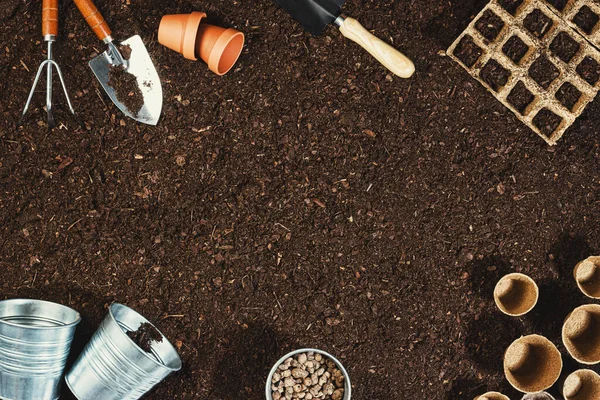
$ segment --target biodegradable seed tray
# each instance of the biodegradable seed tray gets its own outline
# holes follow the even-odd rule
[[[600,87],[600,52],[554,11],[542,0],[492,0],[449,48],[447,53],[463,67],[521,120],[549,144],[554,145],[595,97]],[[568,0],[553,0],[557,4]]]
[[[549,5],[551,9],[565,20],[575,29],[597,47],[600,48],[600,0],[544,0],[545,3]]]

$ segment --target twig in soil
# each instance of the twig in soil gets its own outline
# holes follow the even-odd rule
[[[282,312],[284,311],[282,306],[278,299],[277,295],[276,294],[274,290],[273,293],[273,294],[276,300],[276,301],[280,308]]]
[[[36,270],[34,277],[30,286],[31,289],[34,285],[37,277],[38,272]]]
[[[99,88],[96,88],[96,92],[98,96],[103,104],[105,109],[107,108],[106,103],[105,103],[103,98],[99,90],[97,89]]]
[[[172,318],[184,318],[185,316],[186,315],[179,314],[177,315],[167,315],[162,317],[161,320],[164,320]]]
[[[195,133],[202,133],[208,131],[213,127],[211,126],[206,126],[208,127],[200,128],[192,128],[191,130]]]
[[[67,231],[71,230],[73,227],[81,221],[84,219],[82,218],[80,218],[80,219],[76,221],[68,227]]]
[[[20,62],[27,72],[30,72],[30,70],[23,60],[21,59],[20,58]]]
[[[275,223],[276,227],[278,225],[282,227],[284,229],[289,232],[291,232],[290,229],[289,229],[280,223]]]

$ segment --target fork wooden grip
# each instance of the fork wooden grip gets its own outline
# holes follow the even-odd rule
[[[97,8],[92,0],[74,0],[76,5],[87,22],[99,39],[103,41],[104,40],[111,35],[112,32],[107,23],[104,19],[102,15]]]
[[[45,36],[49,35],[58,36],[59,21],[58,23],[59,4],[59,0],[43,0],[42,5],[42,35]]]
[[[349,17],[344,20],[339,29],[345,37],[357,43],[366,50],[382,64],[397,76],[404,78],[408,78],[412,76],[415,70],[413,62],[403,54],[391,46],[372,34],[367,30],[355,19]]]

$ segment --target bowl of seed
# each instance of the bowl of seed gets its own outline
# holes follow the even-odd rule
[[[347,372],[340,361],[327,352],[316,349],[305,348],[291,352],[282,357],[272,368],[267,379],[265,392],[267,400],[293,400],[297,399],[310,400],[351,400],[351,382]]]

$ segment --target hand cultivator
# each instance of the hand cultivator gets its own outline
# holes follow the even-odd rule
[[[46,79],[46,106],[48,127],[51,129],[56,125],[53,112],[52,98],[53,90],[53,69],[56,69],[71,113],[77,119],[75,112],[68,94],[61,70],[58,64],[54,61],[53,57],[52,46],[58,35],[59,27],[59,11],[58,6],[59,0],[43,0],[42,7],[43,7],[42,16],[42,34],[47,45],[47,60],[43,61],[39,67],[25,106],[18,124],[21,124],[29,108],[36,88],[45,67],[47,72]]]

